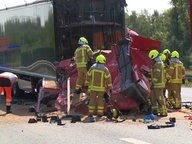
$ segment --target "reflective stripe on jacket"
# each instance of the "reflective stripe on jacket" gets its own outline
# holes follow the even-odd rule
[[[182,83],[182,79],[186,78],[185,77],[185,69],[182,62],[178,59],[174,58],[172,59],[171,60],[170,66],[167,70],[167,75],[169,79],[168,83]]]
[[[91,90],[104,92],[106,89],[110,89],[112,88],[112,84],[111,75],[107,67],[104,66],[104,64],[94,64],[90,69],[87,74],[87,84],[89,85],[89,89]]]
[[[165,66],[161,60],[157,60],[153,65],[152,67],[151,78],[152,86],[155,88],[164,88],[165,86]]]
[[[88,45],[84,45],[79,47],[78,47],[75,52],[75,61],[77,68],[80,67],[86,67],[86,65],[90,58],[91,60],[93,57],[93,53],[91,49]]]

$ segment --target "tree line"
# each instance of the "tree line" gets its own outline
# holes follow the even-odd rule
[[[137,32],[141,35],[147,37],[149,37],[153,39],[160,40],[162,43],[160,50],[161,51],[168,48],[171,51],[176,50],[180,53],[180,57],[186,67],[192,69],[192,52],[191,54],[192,49],[191,42],[192,39],[190,31],[190,11],[189,0],[171,0],[170,5],[171,3],[171,8],[168,9],[162,13],[160,13],[156,10],[151,14],[150,15],[146,9],[145,9],[140,13],[136,13],[136,11],[132,11],[131,14],[126,13],[125,18],[125,22],[127,26],[128,27],[133,30]]]

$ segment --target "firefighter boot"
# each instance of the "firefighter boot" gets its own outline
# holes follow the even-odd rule
[[[11,108],[11,106],[6,106],[6,112],[7,114],[12,113]]]
[[[162,105],[159,109],[160,115],[158,116],[162,117],[166,117],[167,115],[167,110],[166,105]]]

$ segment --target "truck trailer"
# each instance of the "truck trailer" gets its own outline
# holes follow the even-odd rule
[[[19,79],[23,79],[31,82],[32,93],[39,97],[39,90],[42,85],[42,79],[51,79],[56,81],[59,85],[58,96],[62,89],[66,90],[66,77],[71,77],[71,89],[73,89],[76,79],[76,69],[74,65],[71,68],[71,58],[73,57],[79,38],[83,36],[87,38],[90,46],[94,52],[101,52],[108,51],[105,55],[107,59],[106,65],[109,69],[112,75],[113,85],[114,86],[111,97],[116,107],[123,110],[140,105],[145,104],[148,95],[150,91],[148,80],[142,72],[143,68],[148,70],[150,67],[150,62],[147,56],[149,51],[152,49],[158,49],[160,46],[160,42],[158,41],[143,37],[129,29],[125,28],[125,8],[127,5],[125,0],[43,0],[39,0],[34,2],[21,5],[0,10],[0,72],[8,71],[17,75]],[[19,92],[20,87],[16,86],[16,93]]]
[[[73,57],[74,52],[76,48],[79,37],[83,36],[87,38],[91,47],[93,50],[104,49],[110,49],[111,44],[115,43],[123,37],[124,33],[124,12],[125,0],[77,0],[41,0],[26,4],[0,10],[0,65],[3,66],[36,73],[46,75],[55,76],[55,69],[54,62]]]

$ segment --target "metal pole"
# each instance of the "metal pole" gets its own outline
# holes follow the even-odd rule
[[[70,112],[70,104],[71,106],[70,101],[70,77],[68,77],[67,80],[67,114],[71,113]]]

